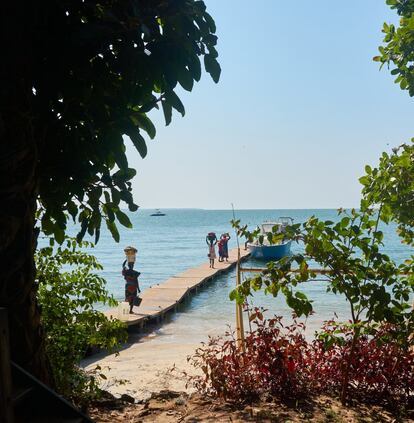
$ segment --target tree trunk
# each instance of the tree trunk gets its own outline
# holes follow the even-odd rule
[[[39,309],[36,300],[34,253],[36,245],[35,227],[37,147],[34,135],[33,116],[31,108],[33,59],[32,54],[33,27],[34,15],[30,10],[35,2],[12,2],[0,4],[0,39],[4,47],[0,64],[0,263],[0,307],[6,307],[9,313],[11,358],[31,373],[46,383],[50,382],[45,356]]]

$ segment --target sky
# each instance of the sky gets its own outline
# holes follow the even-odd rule
[[[229,209],[232,202],[236,209],[273,209],[358,207],[361,187],[357,179],[363,175],[365,164],[375,165],[382,151],[386,151],[414,137],[414,100],[397,86],[386,68],[379,70],[378,63],[372,61],[382,40],[382,22],[398,22],[396,14],[385,5],[385,0],[293,0],[205,0],[207,10],[215,19],[217,26],[219,60],[222,70],[221,80],[216,85],[206,72],[190,94],[181,89],[177,91],[186,108],[186,116],[174,114],[172,123],[166,128],[162,111],[150,114],[157,128],[157,138],[148,141],[148,155],[143,161],[133,147],[128,146],[129,164],[138,171],[133,183],[134,198],[142,208],[184,208]]]

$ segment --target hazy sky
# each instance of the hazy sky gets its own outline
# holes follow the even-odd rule
[[[136,202],[144,208],[191,207],[197,208],[228,209],[233,202],[237,208],[329,208],[358,206],[360,187],[357,178],[362,176],[365,163],[375,164],[381,152],[410,139],[414,134],[414,100],[396,86],[387,69],[381,70],[372,60],[382,39],[381,27],[384,21],[396,21],[396,16],[385,4],[385,0],[299,0],[295,1],[273,0],[205,0],[209,12],[215,19],[217,27],[219,59],[222,69],[221,80],[216,86],[206,73],[191,93],[178,92],[187,110],[184,118],[175,112],[172,124],[166,128],[161,111],[152,115],[157,128],[156,139],[148,142],[149,153],[143,161],[132,148],[128,148],[130,163],[139,172],[133,183]]]

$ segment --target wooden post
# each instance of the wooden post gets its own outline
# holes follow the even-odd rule
[[[7,309],[3,308],[0,308],[0,421],[6,423],[14,423],[11,395],[12,385],[9,345],[9,339],[8,320]]]
[[[237,343],[238,347],[242,349],[243,352],[245,352],[245,340],[244,327],[243,316],[242,305],[236,302],[236,329]],[[238,258],[236,270],[236,287],[238,287],[241,283],[240,260],[240,250],[238,250]]]

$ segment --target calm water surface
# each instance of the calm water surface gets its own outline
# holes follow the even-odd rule
[[[165,209],[166,217],[154,217],[150,216],[154,211],[141,209],[129,215],[134,227],[131,231],[121,227],[121,244],[114,242],[109,233],[104,232],[93,252],[104,267],[103,275],[107,281],[109,291],[119,300],[123,300],[124,282],[120,272],[124,258],[123,249],[126,245],[132,245],[138,248],[136,269],[141,272],[140,281],[141,291],[185,270],[207,262],[207,247],[205,243],[205,235],[212,230],[218,234],[229,232],[232,237],[228,248],[236,248],[236,241],[234,231],[229,223],[232,218],[232,210]],[[171,316],[169,322],[155,331],[166,342],[192,343],[206,339],[206,334],[215,334],[223,332],[228,324],[234,325],[234,303],[229,300],[228,295],[235,284],[235,271],[219,277],[181,307],[179,312]],[[325,284],[322,280],[302,285],[302,289],[314,302],[315,315],[307,320],[308,331],[312,332],[320,326],[321,321],[331,318],[335,313],[341,318],[348,318],[347,305],[341,297],[326,293]],[[236,212],[236,218],[249,225],[252,229],[265,220],[272,220],[280,216],[291,216],[297,224],[314,215],[322,219],[337,220],[337,210],[242,210]],[[384,228],[385,236],[385,252],[397,261],[403,261],[412,252],[401,243],[395,233],[395,227]],[[251,301],[254,305],[261,306],[278,315],[290,316],[290,312],[283,299],[256,293]],[[294,243],[291,250],[299,251],[301,246]],[[254,265],[259,263],[249,262]]]

